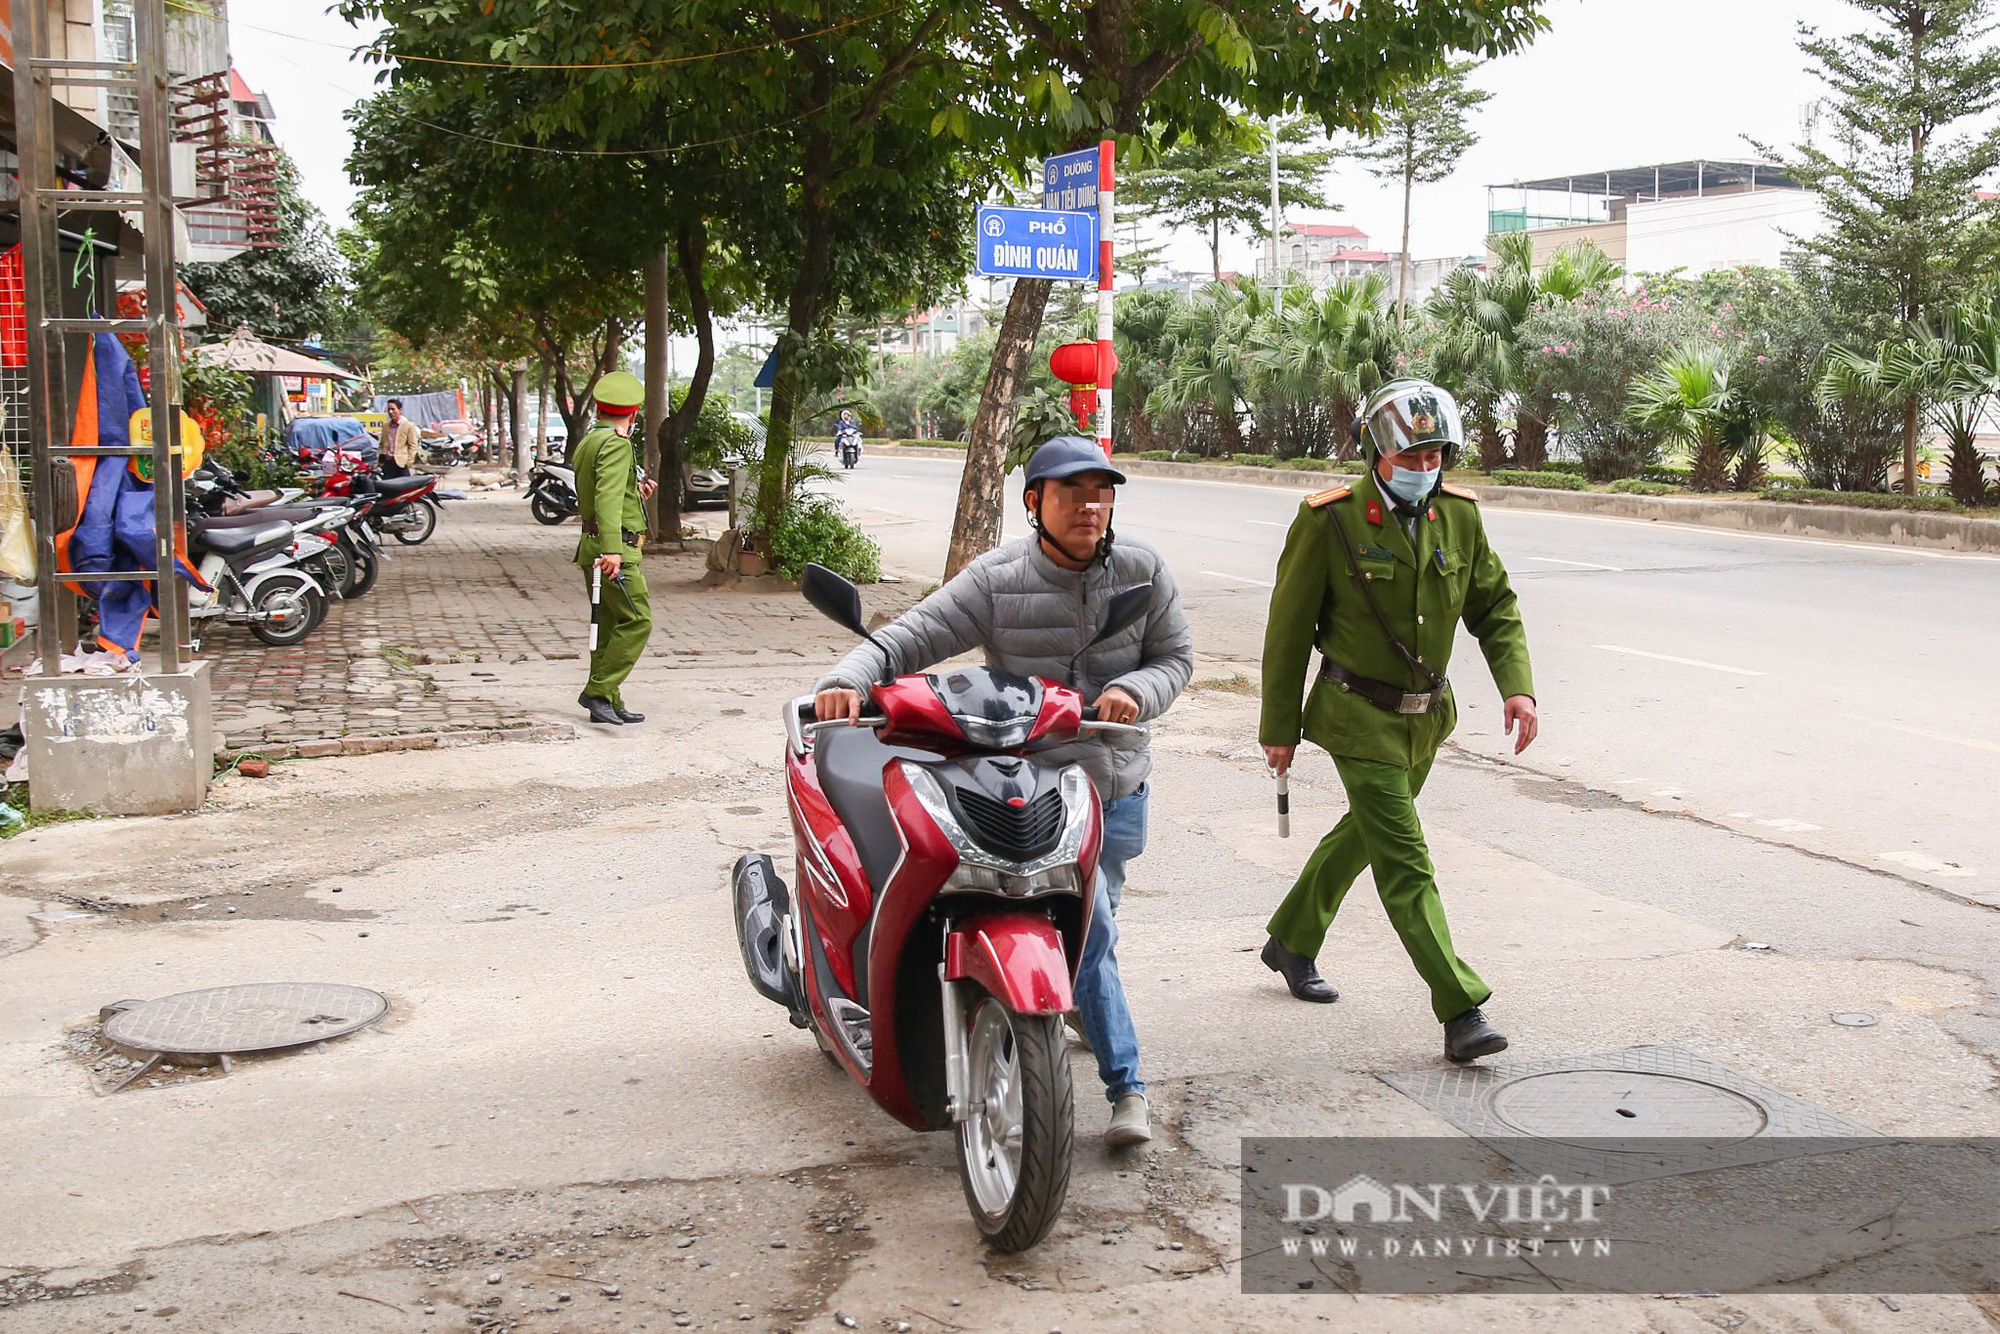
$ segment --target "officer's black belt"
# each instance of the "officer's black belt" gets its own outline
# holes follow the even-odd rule
[[[1354,673],[1322,655],[1321,675],[1387,711],[1415,715],[1432,713],[1444,707],[1447,691],[1443,684],[1433,691],[1411,692],[1399,686]]]
[[[632,546],[638,545],[641,534],[630,530],[620,530],[625,545]],[[587,536],[594,537],[598,536],[598,527],[594,520],[582,521],[581,528],[583,533]]]

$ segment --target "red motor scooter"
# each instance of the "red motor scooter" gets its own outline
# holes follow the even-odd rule
[[[733,869],[733,899],[739,942],[752,987],[788,1012],[886,1110],[916,1130],[954,1129],[964,1197],[986,1241],[1002,1251],[1022,1251],[1042,1238],[1060,1213],[1070,1175],[1074,1099],[1061,1030],[1089,922],[1102,830],[1100,802],[1082,766],[1038,763],[1035,754],[1092,730],[1144,732],[1143,726],[1099,722],[1070,685],[976,668],[887,679],[871,688],[873,710],[859,722],[815,722],[811,695],[784,707],[786,785],[795,845],[796,894],[780,878],[770,855],[746,854]],[[801,588],[811,605],[860,637],[868,637],[856,588],[824,567],[808,565]],[[1130,626],[1146,613],[1152,586],[1143,584],[1115,596],[1093,645]]]
[[[316,459],[310,449],[299,450],[301,462],[308,468],[321,470],[319,494],[324,497],[344,497],[356,494],[373,494],[379,501],[371,523],[376,531],[409,546],[423,543],[434,533],[438,519],[438,476],[418,473],[400,478],[384,478],[359,455],[345,450],[330,451],[324,459]]]

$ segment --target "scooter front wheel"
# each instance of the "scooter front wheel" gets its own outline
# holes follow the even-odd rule
[[[967,1097],[972,1113],[956,1127],[960,1177],[968,1206],[985,1240],[999,1251],[1019,1252],[1042,1240],[1060,1214],[1070,1177],[1074,1132],[1073,1089],[1063,1043],[1060,1015],[1018,1015],[990,994],[984,994],[969,1008],[966,1039],[969,1070]]]

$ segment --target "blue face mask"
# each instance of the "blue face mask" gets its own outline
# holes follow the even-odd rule
[[[1402,468],[1392,463],[1390,477],[1385,484],[1388,491],[1407,506],[1415,506],[1423,502],[1430,494],[1438,482],[1442,468],[1419,471]]]

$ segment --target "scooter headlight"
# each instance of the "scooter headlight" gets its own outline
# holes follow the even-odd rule
[[[925,767],[908,761],[898,762],[914,794],[957,853],[960,862],[945,886],[945,892],[980,892],[1020,899],[1054,893],[1082,893],[1077,864],[1089,818],[1089,780],[1080,766],[1070,765],[1059,780],[1065,807],[1064,829],[1054,849],[1028,862],[1010,862],[977,843],[960,823],[936,777]]]

